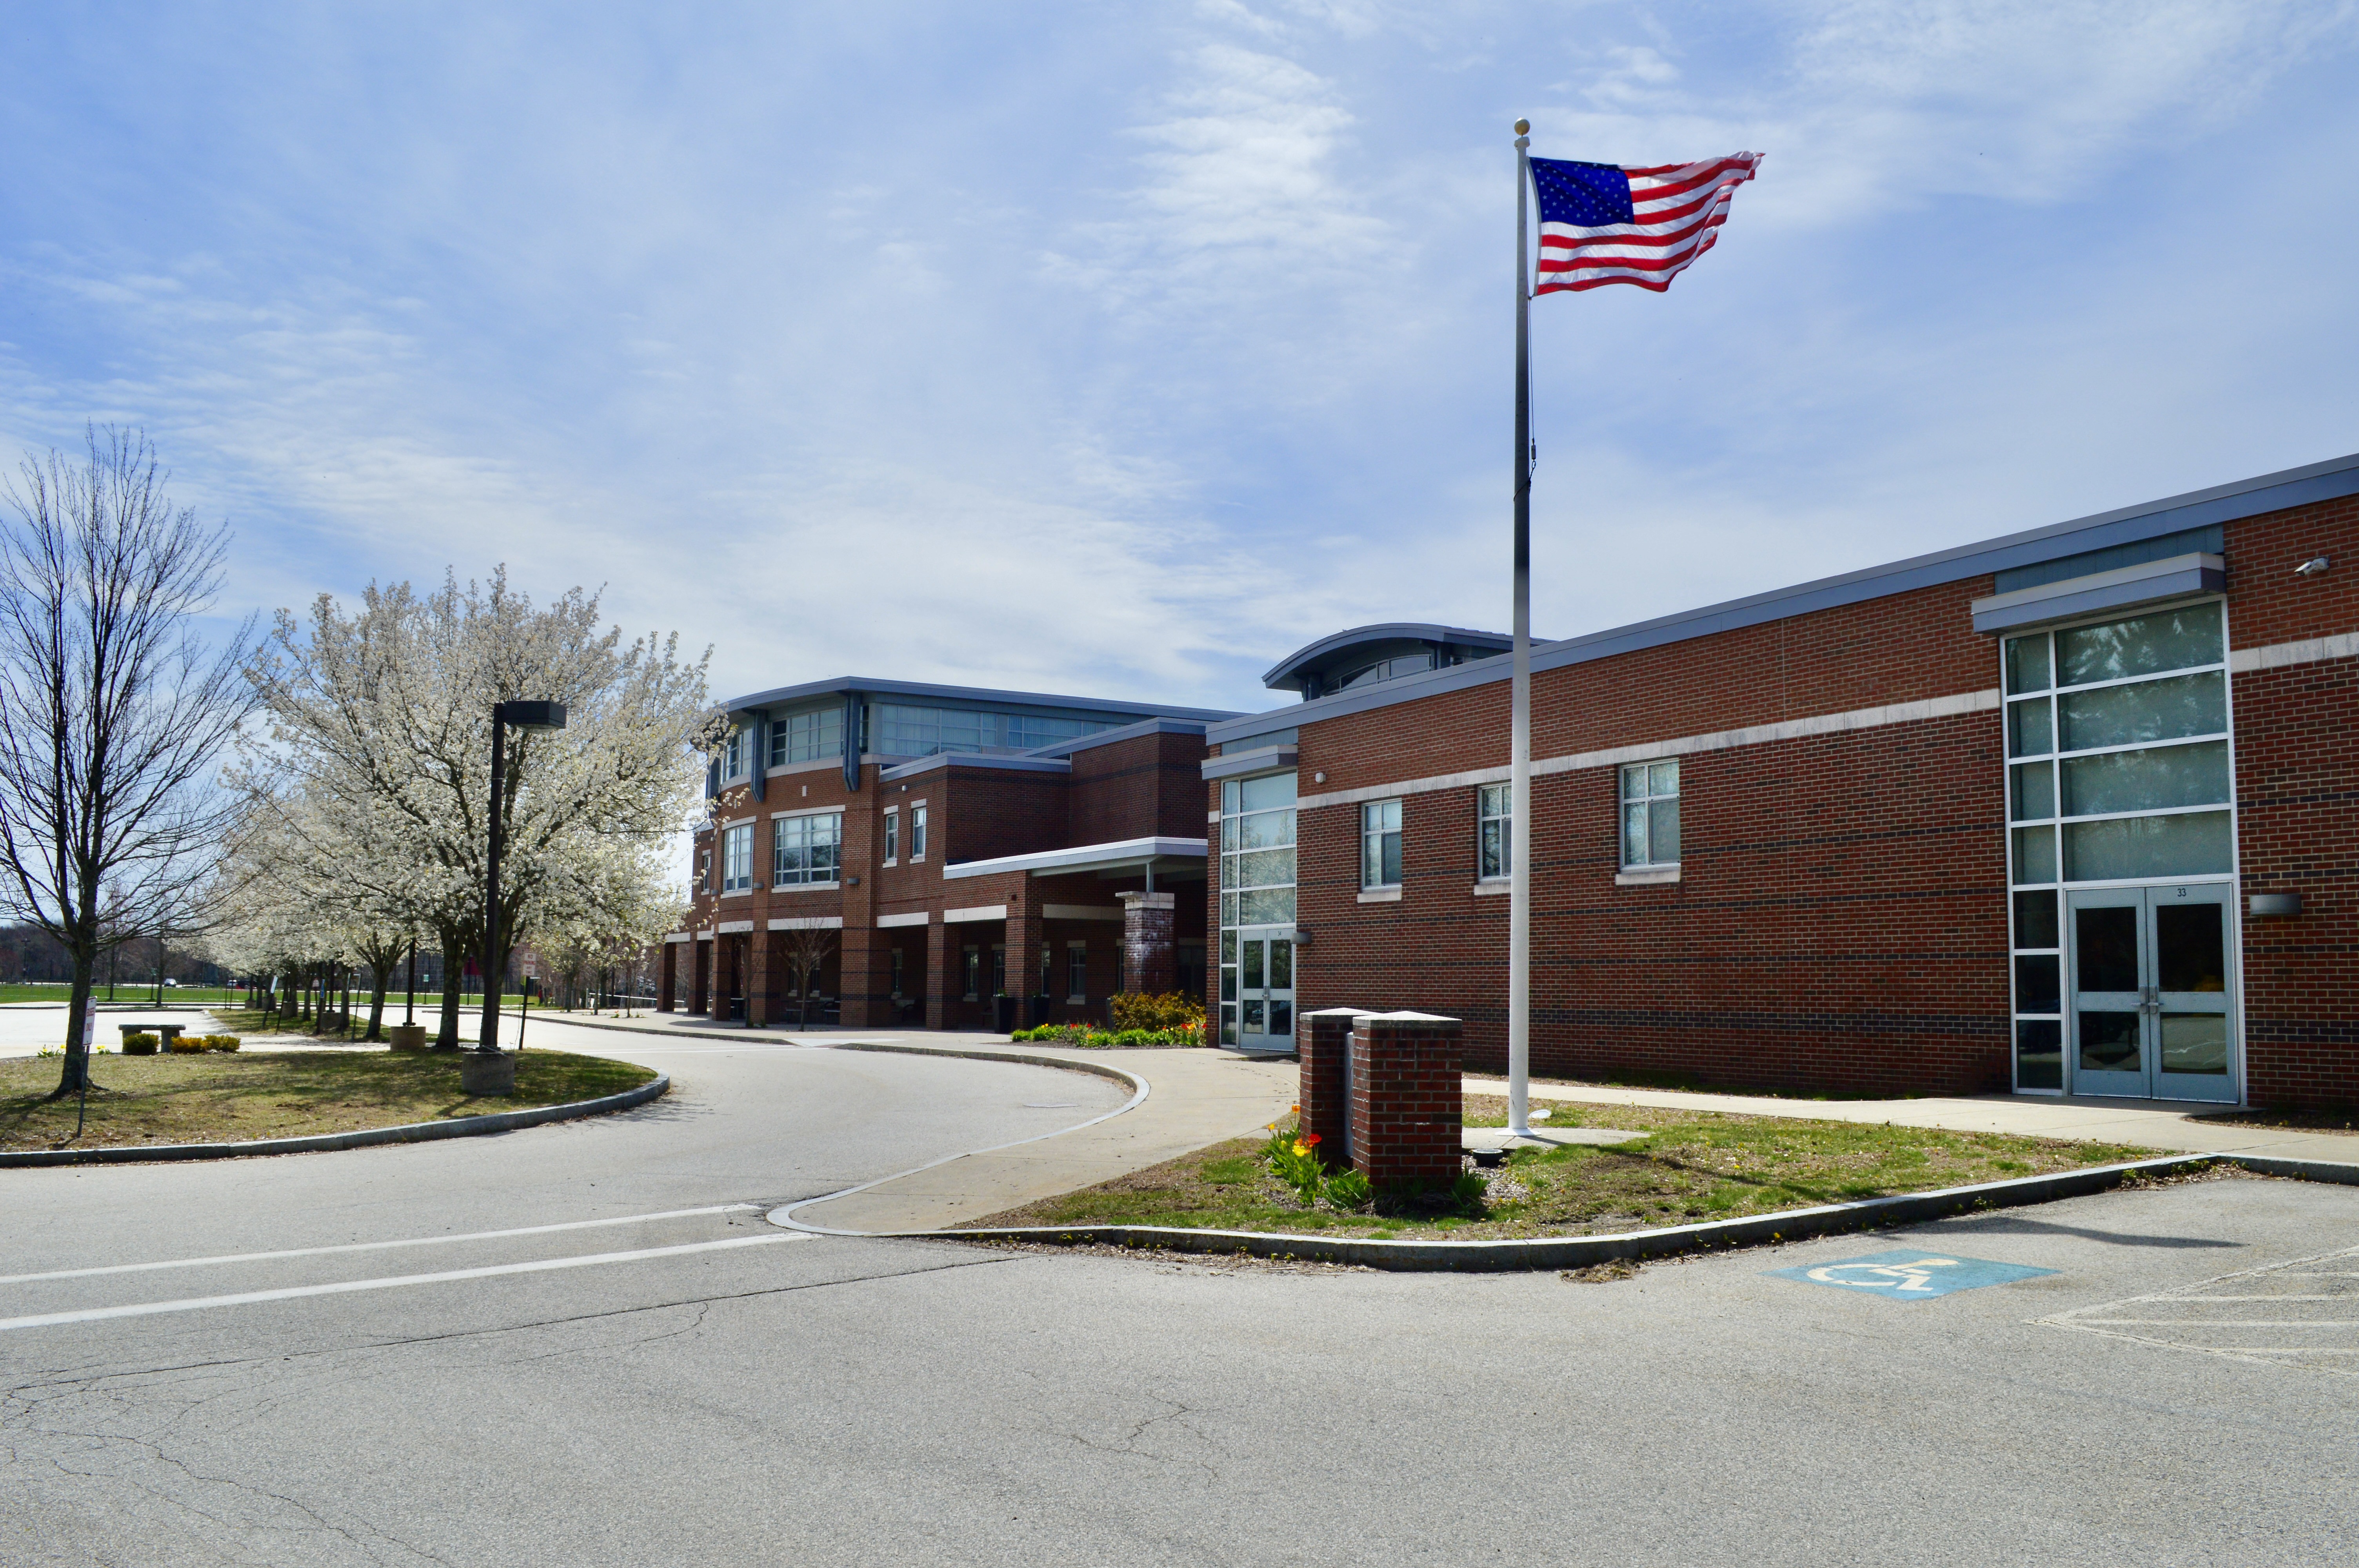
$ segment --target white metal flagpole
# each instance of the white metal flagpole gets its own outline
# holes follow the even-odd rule
[[[1508,1022],[1509,1108],[1507,1128],[1511,1136],[1528,1136],[1531,795],[1530,791],[1530,513],[1531,449],[1529,392],[1527,205],[1529,200],[1528,120],[1516,121],[1517,160],[1516,288],[1511,736],[1510,931]]]

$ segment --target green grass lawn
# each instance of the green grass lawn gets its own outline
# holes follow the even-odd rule
[[[458,1053],[397,1054],[375,1050],[95,1056],[84,1135],[72,1147],[248,1141],[353,1130],[564,1103],[622,1092],[653,1079],[655,1071],[633,1064],[560,1052],[527,1051],[517,1057],[517,1092],[513,1096],[471,1098],[461,1093]],[[55,1056],[0,1060],[0,1151],[63,1146],[74,1132],[76,1098],[44,1099],[59,1080],[62,1062]]]
[[[1394,1211],[1354,1212],[1303,1204],[1262,1162],[1259,1138],[1231,1141],[1108,1183],[972,1222],[976,1227],[1117,1224],[1389,1237],[1520,1238],[1599,1234],[1660,1227],[1998,1180],[2147,1157],[2157,1152],[2125,1146],[1918,1129],[1614,1106],[1559,1105],[1550,1124],[1619,1129],[1647,1135],[1620,1145],[1518,1151],[1490,1173],[1487,1196],[1454,1212],[1432,1204],[1405,1204]],[[1469,1125],[1504,1125],[1505,1102],[1469,1096],[1464,1108]]]
[[[185,986],[163,989],[164,1007],[222,1005],[245,996],[245,990]],[[70,1000],[71,986],[65,982],[51,984],[0,984],[0,1002],[50,1002],[62,1006]],[[117,982],[112,1000],[103,982],[95,988],[95,995],[103,1005],[154,1005],[155,990],[151,984]]]

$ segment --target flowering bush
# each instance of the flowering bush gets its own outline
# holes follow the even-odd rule
[[[1143,1046],[1195,1047],[1204,1044],[1201,1022],[1195,1028],[1151,1030],[1135,1027],[1112,1032],[1077,1023],[1045,1025],[1038,1028],[1013,1032],[1012,1042],[1057,1044],[1089,1048]]]
[[[1202,999],[1190,993],[1175,991],[1157,994],[1117,994],[1111,999],[1112,1020],[1117,1031],[1201,1032],[1206,1016]]]

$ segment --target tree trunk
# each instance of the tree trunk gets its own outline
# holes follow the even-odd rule
[[[93,1043],[83,1034],[82,1024],[94,991],[94,954],[74,953],[62,1072],[60,1083],[49,1098],[56,1098],[94,1087],[90,1078],[89,1048]]]
[[[381,1027],[389,982],[388,968],[372,965],[372,983],[369,1019],[364,1041],[375,1042],[382,1040]]]
[[[462,986],[464,959],[463,941],[447,929],[442,935],[443,965],[442,998],[436,1049],[455,1050],[460,1047],[459,1019],[462,1003]]]

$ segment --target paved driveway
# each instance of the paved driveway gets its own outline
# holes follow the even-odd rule
[[[2359,1189],[2228,1178],[1649,1269],[1611,1284],[1539,1276],[1438,1277],[790,1236],[753,1209],[1099,1113],[1124,1097],[1103,1079],[1003,1063],[602,1036],[598,1044],[674,1072],[677,1095],[628,1116],[462,1142],[223,1164],[0,1172],[0,1563],[2301,1563],[2340,1561],[2359,1531]],[[1986,1261],[2052,1272],[1917,1297],[1767,1274],[1896,1252],[1908,1267],[1832,1277],[1901,1281]],[[37,1280],[22,1276],[208,1258],[218,1262]]]

